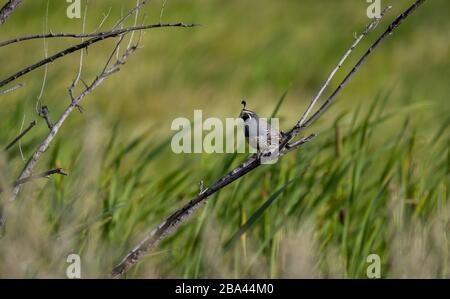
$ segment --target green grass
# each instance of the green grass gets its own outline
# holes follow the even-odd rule
[[[264,116],[278,115],[284,130],[293,125],[312,96],[352,41],[352,32],[363,28],[368,19],[364,17],[365,5],[346,0],[340,4],[323,1],[201,1],[168,1],[164,20],[202,23],[200,28],[151,31],[145,35],[144,47],[115,75],[88,97],[83,105],[86,113],[72,115],[36,169],[43,170],[60,166],[70,173],[69,177],[55,176],[26,184],[17,201],[10,203],[1,198],[8,219],[0,240],[0,277],[65,277],[66,256],[74,251],[82,257],[82,277],[102,277],[158,223],[197,194],[200,180],[207,186],[247,158],[246,154],[205,154],[175,155],[170,148],[170,124],[175,117],[193,117],[193,109],[202,109],[205,117],[237,117],[244,97],[249,107]],[[382,258],[381,277],[450,277],[449,205],[450,143],[448,108],[449,48],[445,38],[450,25],[445,14],[448,2],[430,1],[420,9],[374,54],[340,95],[336,103],[309,132],[318,132],[318,137],[298,151],[285,156],[276,165],[264,165],[215,194],[191,219],[130,271],[125,277],[199,278],[366,277],[366,257],[374,252]],[[35,98],[39,93],[43,70],[39,70],[23,78],[26,87],[2,97],[0,143],[6,145],[18,132],[25,115],[25,125],[37,117],[34,113]],[[50,65],[44,99],[53,120],[68,103],[67,87],[76,72],[78,55],[72,55]],[[40,31],[45,2],[34,1],[23,5],[1,29],[2,39]],[[34,41],[1,49],[2,77],[42,57],[42,42]],[[5,184],[13,179],[24,165],[17,146],[0,157],[0,183]],[[79,31],[80,23],[64,17],[64,5],[50,2],[50,26],[53,31]],[[100,70],[113,42],[91,48],[84,64],[87,81]],[[21,149],[28,158],[48,130],[39,118],[38,126],[22,141]],[[89,7],[88,31],[96,27],[99,16],[110,7],[105,1],[97,1]],[[152,22],[159,18],[159,7],[157,1],[146,9]],[[75,41],[49,41],[51,53]],[[408,5],[410,1],[396,2],[391,17]],[[106,27],[112,25],[121,8],[115,6]],[[371,40],[387,26],[385,20],[367,39]],[[352,62],[371,42],[366,40],[352,57]],[[352,66],[350,62],[343,69],[334,83]]]

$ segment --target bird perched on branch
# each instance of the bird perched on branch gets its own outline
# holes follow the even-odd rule
[[[241,103],[243,107],[239,116],[244,122],[244,132],[246,140],[251,147],[257,150],[257,152],[265,152],[272,151],[277,149],[283,136],[283,132],[280,131],[272,127],[264,118],[260,118],[256,113],[250,110],[246,109],[246,101],[242,101]]]

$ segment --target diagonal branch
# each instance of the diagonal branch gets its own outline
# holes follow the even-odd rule
[[[304,144],[311,141],[318,136],[316,135],[318,134],[314,133],[306,137],[304,137],[292,143],[287,144],[285,148],[281,151],[280,156],[282,156],[292,151],[296,150]]]
[[[4,151],[6,151],[8,150],[24,136],[36,125],[36,121],[34,120],[33,120],[26,129],[22,132],[9,143],[4,149]]]
[[[34,180],[41,178],[47,178],[51,175],[56,174],[58,174],[66,176],[69,174],[66,172],[61,168],[54,168],[56,169],[52,169],[24,178],[20,180],[16,180],[12,185],[12,187],[14,187],[19,186]],[[0,227],[3,225],[4,219],[1,214],[0,217]],[[4,191],[3,190],[1,186],[0,187],[0,193]]]
[[[6,89],[7,90],[0,91],[0,96],[1,96],[14,91],[24,86],[22,85],[24,84],[20,83],[18,84]]]
[[[6,21],[7,19],[20,4],[21,4],[22,0],[9,0],[0,10],[0,25],[3,25]]]
[[[141,8],[147,4],[150,0],[144,0],[132,10],[115,24],[113,27],[113,30],[117,29],[120,26],[130,17],[134,14],[138,12]]]
[[[111,272],[111,277],[115,278],[119,278],[125,273],[145,255],[149,251],[157,246],[159,242],[172,233],[182,224],[188,219],[190,215],[202,205],[206,203],[208,198],[219,190],[255,169],[261,164],[260,158],[260,154],[255,154],[239,166],[221,178],[210,187],[206,189],[180,209],[174,212],[162,222],[153,230],[132,250],[125,256],[122,260]],[[280,143],[280,147],[279,156],[290,150],[287,146],[289,141],[300,133],[300,128],[305,128],[310,125],[316,119],[315,114],[306,122],[302,125],[296,124],[283,138]],[[414,4],[398,17],[394,21],[389,27],[387,31],[388,35],[421,4],[426,0],[417,0]],[[293,143],[290,147],[297,149],[303,144],[313,139],[314,134]],[[375,46],[370,47],[368,54],[364,55],[362,61],[384,40],[385,34],[376,41]],[[345,83],[350,79],[362,63],[360,60],[346,78]],[[341,83],[336,91],[332,94],[334,98],[345,85]]]
[[[60,174],[66,176],[69,174],[66,172],[61,168],[55,168],[57,169],[53,169],[46,171],[42,172],[38,174],[29,176],[22,179],[16,181],[13,185],[15,187],[26,183],[30,181],[35,180],[41,178],[47,177],[53,174]]]
[[[302,116],[299,121],[300,127],[304,122],[313,108],[316,103],[326,88],[330,83],[332,79],[336,73],[342,66],[345,61],[361,40],[377,26],[381,18],[393,7],[387,6],[381,13],[379,18],[375,18],[371,23],[367,25],[364,31],[357,37],[352,45],[344,55],[337,65],[332,71],[310,103],[306,110]]]

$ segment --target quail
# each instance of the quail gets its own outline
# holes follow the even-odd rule
[[[242,101],[243,108],[242,109],[239,116],[244,122],[244,132],[246,140],[251,147],[257,150],[258,153],[262,152],[263,153],[275,150],[278,147],[283,135],[282,132],[277,130],[270,125],[265,119],[261,118],[254,112],[250,110],[246,109],[246,101]]]

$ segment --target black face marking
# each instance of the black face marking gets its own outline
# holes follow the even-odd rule
[[[247,113],[245,113],[242,115],[242,119],[245,121],[247,121],[250,117],[251,116]]]
[[[240,103],[243,105],[243,109],[245,109],[246,105],[246,101],[244,100]]]
[[[245,121],[246,121],[251,118],[254,117],[254,113],[251,111],[244,109],[243,109],[240,114],[240,117]]]

